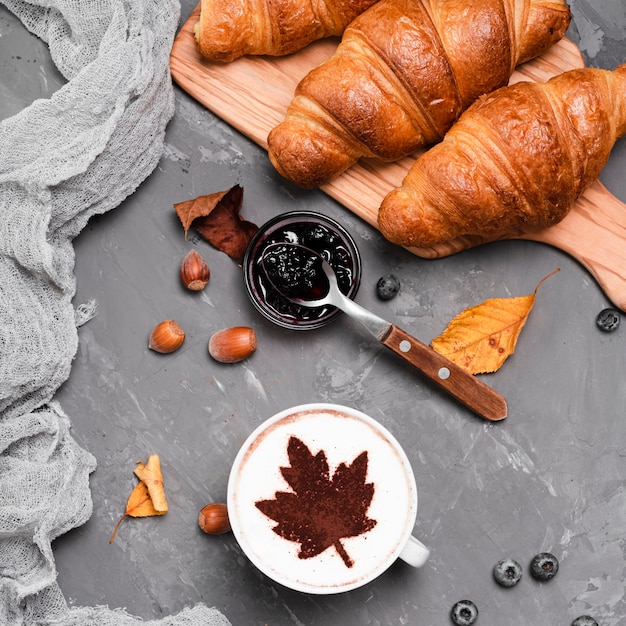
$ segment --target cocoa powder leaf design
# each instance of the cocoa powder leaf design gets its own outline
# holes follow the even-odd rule
[[[354,563],[341,542],[342,538],[353,537],[366,533],[376,525],[376,520],[369,518],[367,513],[375,491],[374,483],[366,483],[368,463],[368,452],[363,450],[350,464],[340,463],[331,478],[326,455],[322,449],[315,456],[300,439],[292,435],[288,443],[287,450],[290,466],[280,468],[282,475],[293,491],[275,491],[275,498],[255,502],[256,507],[265,515],[278,523],[272,531],[289,541],[300,543],[299,559],[307,559],[318,555],[333,546],[347,567],[352,567]]]

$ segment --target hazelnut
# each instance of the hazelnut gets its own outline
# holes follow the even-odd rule
[[[198,523],[201,530],[208,534],[221,534],[231,530],[228,514],[227,505],[222,503],[211,503],[202,508],[199,514]]]
[[[257,349],[257,340],[255,331],[252,328],[241,326],[223,329],[217,332],[211,337],[208,346],[209,354],[216,360],[223,363],[232,363],[240,361],[250,356]]]
[[[183,284],[186,288],[195,291],[202,291],[206,286],[210,277],[210,271],[206,261],[196,250],[192,249],[185,256],[182,260],[180,266],[180,277]]]
[[[148,347],[153,350],[160,353],[170,353],[178,349],[182,344],[185,338],[185,333],[177,323],[173,320],[166,320],[157,325],[150,334]]]

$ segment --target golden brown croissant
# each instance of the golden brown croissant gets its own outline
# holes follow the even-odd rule
[[[377,0],[201,0],[200,19],[193,28],[199,52],[210,60],[229,62],[244,55],[266,55],[281,56],[300,50],[313,41],[332,36],[339,36],[354,18],[373,4]]]
[[[576,201],[599,175],[616,140],[626,133],[626,63],[613,71],[588,68],[566,72],[544,83],[521,83],[501,89],[482,97],[463,114],[441,142],[418,158],[406,176],[401,187],[389,193],[382,203],[378,216],[381,233],[392,242],[407,246],[428,247],[468,235],[476,236],[482,241],[507,238],[551,226],[563,219]]]
[[[507,84],[515,66],[544,52],[565,34],[570,20],[569,8],[560,0],[380,0],[348,25],[334,56],[310,72],[298,85],[284,121],[271,131],[268,138],[270,160],[282,175],[304,188],[316,187],[336,177],[362,157],[377,157],[385,161],[394,161],[409,155],[418,148],[439,141],[461,112],[479,96]]]

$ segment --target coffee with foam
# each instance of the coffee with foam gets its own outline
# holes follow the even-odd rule
[[[233,531],[243,550],[254,564],[269,577],[291,588],[312,593],[335,593],[355,588],[378,576],[410,546],[413,552],[407,559],[415,565],[422,565],[429,551],[411,536],[417,508],[417,496],[414,477],[408,460],[395,438],[375,420],[353,409],[330,404],[317,404],[298,407],[279,413],[255,430],[241,449],[234,463],[228,486],[228,509]]]

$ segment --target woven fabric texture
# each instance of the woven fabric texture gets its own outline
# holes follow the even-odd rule
[[[0,123],[0,625],[9,626],[37,624],[113,626],[139,624],[165,624],[173,626],[222,626],[230,623],[220,612],[200,604],[163,620],[148,623],[107,607],[70,608],[58,586],[51,541],[90,518],[92,510],[89,475],[95,468],[95,458],[71,437],[70,420],[53,396],[69,375],[78,344],[77,326],[87,321],[95,306],[74,308],[75,285],[73,240],[91,217],[117,207],[155,168],[162,153],[165,129],[174,112],[174,93],[169,72],[169,56],[180,13],[179,3],[173,0],[7,0],[3,3],[21,20],[25,27],[48,44],[53,61],[68,82],[48,100],[38,100],[18,114]]]

